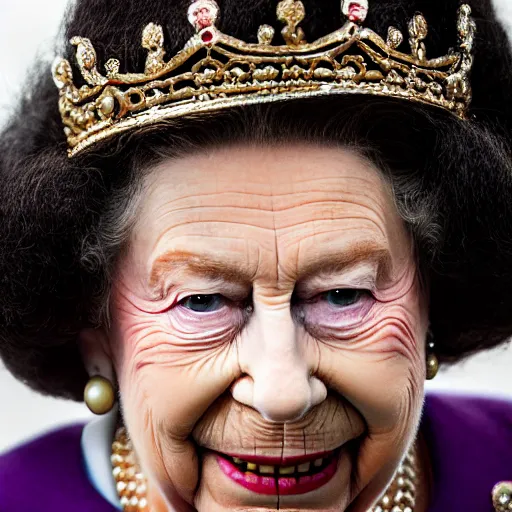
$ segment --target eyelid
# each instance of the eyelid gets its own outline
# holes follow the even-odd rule
[[[183,290],[184,282],[180,289],[180,285],[175,285],[174,296],[171,303],[174,305],[190,297],[201,295],[207,296],[218,295],[232,302],[238,302],[246,300],[250,296],[252,296],[252,290],[244,289],[238,286],[232,286],[221,283],[210,282],[206,286],[202,283],[186,283],[186,288]]]
[[[224,303],[224,305],[239,307],[239,308],[244,309],[247,307],[252,299],[252,292],[250,295],[244,294],[238,294],[236,297],[234,296],[229,297],[222,293],[216,292],[218,293],[190,293],[181,297],[182,298],[177,297],[178,300],[174,301],[172,306],[168,309],[178,306],[183,306],[184,301],[185,301],[192,297],[199,296],[219,296]]]
[[[366,262],[357,263],[338,271],[326,272],[311,276],[302,281],[298,281],[296,285],[296,289],[299,294],[305,296],[310,296],[323,291],[327,291],[335,289],[360,289],[369,291],[373,294],[377,288],[378,270],[378,266],[373,262]]]
[[[322,296],[332,291],[339,290],[357,291],[364,295],[367,294],[372,297],[375,298],[373,290],[361,287],[354,286],[350,285],[351,286],[332,286],[326,289],[318,290],[310,290],[306,293],[297,293],[296,296],[300,301],[307,303],[311,303],[316,301]]]
[[[364,290],[362,294],[355,303],[338,308],[332,307],[322,300],[314,300],[309,303],[302,302],[298,304],[295,313],[308,332],[319,339],[325,336],[329,336],[333,335],[338,336],[342,333],[352,329],[364,322],[367,316],[377,303],[376,299],[368,290]]]

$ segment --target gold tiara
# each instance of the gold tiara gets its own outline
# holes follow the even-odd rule
[[[157,123],[162,120],[238,106],[313,97],[352,93],[404,99],[440,107],[464,119],[471,101],[470,73],[473,62],[473,45],[476,28],[469,5],[460,6],[457,23],[458,47],[441,57],[428,58],[425,41],[428,31],[427,22],[421,14],[416,14],[408,24],[409,53],[400,51],[405,36],[397,28],[389,27],[386,41],[373,31],[362,26],[368,11],[367,0],[343,0],[340,8],[347,21],[341,28],[309,44],[300,25],[306,15],[303,3],[297,0],[281,0],[277,6],[277,17],[284,25],[281,34],[285,45],[274,45],[275,29],[269,25],[262,25],[257,33],[258,43],[248,43],[220,32],[215,26],[221,10],[214,0],[196,0],[189,7],[188,18],[197,32],[176,55],[169,59],[165,58],[163,28],[151,22],[142,31],[142,46],[148,51],[143,73],[120,73],[120,61],[111,58],[104,64],[105,74],[99,72],[96,53],[89,38],[73,37],[70,43],[76,46],[76,58],[85,86],[74,85],[71,65],[67,59],[57,58],[52,67],[54,80],[59,90],[59,107],[69,147],[69,156],[73,156],[96,143],[124,132]]]

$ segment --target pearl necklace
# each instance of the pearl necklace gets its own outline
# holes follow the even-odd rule
[[[111,460],[113,468],[113,473],[120,502],[124,512],[150,512],[147,497],[147,491],[146,480],[138,465],[132,445],[125,428],[121,427],[116,432],[112,448]],[[394,479],[381,499],[369,512],[414,512],[416,500],[417,470],[416,457],[412,448],[399,466]]]

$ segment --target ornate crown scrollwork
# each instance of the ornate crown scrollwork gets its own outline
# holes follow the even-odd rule
[[[475,29],[469,5],[461,5],[458,14],[458,47],[441,57],[429,58],[425,41],[428,34],[427,22],[421,14],[416,14],[408,25],[409,52],[401,51],[405,37],[396,27],[389,28],[386,40],[371,30],[362,26],[368,11],[367,0],[343,0],[340,11],[347,19],[341,28],[311,43],[307,42],[306,35],[300,25],[305,16],[305,8],[301,0],[281,0],[277,6],[277,17],[284,25],[281,34],[285,44],[277,44],[275,29],[269,25],[260,26],[257,43],[247,43],[223,33],[215,26],[221,11],[214,0],[196,0],[188,8],[188,19],[197,32],[176,55],[166,60],[163,28],[152,22],[142,31],[142,45],[148,52],[144,71],[139,73],[120,73],[120,61],[110,58],[104,65],[104,74],[98,68],[97,55],[90,40],[83,37],[73,37],[70,43],[76,46],[76,61],[85,84],[80,88],[74,84],[71,64],[66,59],[56,58],[53,67],[53,78],[59,90],[59,107],[69,146],[69,155],[73,156],[96,143],[126,131],[153,124],[165,119],[238,106],[310,97],[354,93],[405,99],[440,107],[464,119],[471,100],[470,72],[473,62],[473,48]]]

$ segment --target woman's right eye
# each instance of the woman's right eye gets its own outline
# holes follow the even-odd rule
[[[336,288],[320,293],[308,300],[300,300],[296,301],[296,311],[298,316],[305,325],[316,332],[330,330],[341,331],[352,327],[362,321],[375,303],[375,299],[369,290],[346,288]]]
[[[208,313],[217,311],[223,308],[226,304],[226,300],[221,294],[206,294],[202,295],[191,295],[181,300],[179,304],[185,308],[198,313]]]
[[[323,294],[323,299],[327,301],[329,305],[334,307],[341,308],[347,307],[357,303],[363,295],[363,291],[356,289],[333,289]]]

